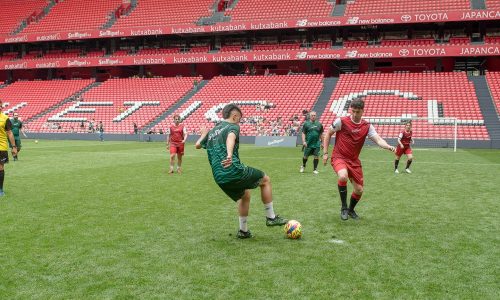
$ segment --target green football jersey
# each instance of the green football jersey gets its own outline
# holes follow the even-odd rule
[[[20,131],[22,128],[22,122],[18,119],[11,118],[10,120],[12,125],[12,132],[15,138],[19,138],[20,132]]]
[[[202,147],[206,149],[208,154],[208,159],[211,166],[213,175],[216,183],[221,184],[243,179],[248,176],[248,168],[240,162],[238,151],[239,147],[239,137],[240,129],[239,125],[223,121],[210,130],[205,138],[201,142]],[[226,141],[228,136],[232,131],[236,136],[236,140],[232,157],[232,165],[227,168],[222,167],[222,161],[227,158],[227,152]]]
[[[316,120],[317,121],[311,122],[313,121],[306,121],[303,125],[303,126],[302,130],[306,137],[306,141],[308,149],[309,148],[319,148],[321,145],[320,139],[321,135],[323,132],[323,125]]]

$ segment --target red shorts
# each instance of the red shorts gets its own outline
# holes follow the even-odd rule
[[[398,145],[396,149],[396,156],[400,157],[401,156],[404,154],[408,155],[413,153],[412,152],[412,151],[411,147],[407,146],[409,147],[402,148]]]
[[[170,154],[178,154],[183,155],[184,153],[184,144],[181,144],[177,146],[171,145],[170,146]]]
[[[338,157],[334,157],[332,156],[331,160],[331,164],[336,173],[343,169],[347,169],[349,180],[353,181],[362,186],[364,185],[363,172],[360,159],[352,160],[346,159]]]

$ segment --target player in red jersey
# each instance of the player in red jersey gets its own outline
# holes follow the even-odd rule
[[[169,174],[174,173],[174,166],[175,158],[177,155],[177,171],[179,174],[182,173],[181,164],[182,166],[182,157],[184,154],[184,145],[188,136],[187,128],[183,125],[180,124],[181,120],[179,114],[173,115],[174,125],[170,126],[169,131],[166,138],[167,142],[167,148],[169,148],[170,154],[170,167]]]
[[[411,174],[410,166],[412,162],[413,157],[412,152],[411,145],[415,143],[412,137],[412,124],[409,120],[405,125],[405,129],[399,134],[398,139],[398,145],[396,149],[395,158],[395,173],[398,174],[398,166],[400,158],[403,154],[406,154],[407,158],[406,168],[405,169],[407,173]]]
[[[341,220],[347,220],[349,216],[353,219],[359,219],[354,209],[361,198],[363,191],[363,172],[359,155],[367,137],[382,148],[394,152],[395,148],[382,139],[371,124],[362,118],[364,110],[364,102],[359,99],[352,101],[350,105],[351,111],[351,115],[345,117],[337,118],[330,127],[323,141],[324,152],[323,157],[323,163],[326,165],[328,157],[328,149],[331,137],[336,133],[335,145],[332,153],[331,164],[338,176],[338,188],[342,205],[341,210]],[[351,196],[349,208],[347,205],[347,181],[350,180],[354,190]]]

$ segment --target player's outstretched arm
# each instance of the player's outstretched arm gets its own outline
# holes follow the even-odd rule
[[[328,157],[328,153],[329,145],[331,138],[335,133],[335,131],[331,128],[329,128],[328,131],[323,134],[323,140],[322,138],[323,148],[323,164],[326,165]]]
[[[392,152],[395,152],[395,147],[394,147],[390,145],[382,138],[378,135],[375,135],[369,138],[380,147],[384,149],[388,150]]]
[[[201,149],[202,147],[202,142],[206,137],[208,133],[208,129],[204,127],[202,128],[201,129],[201,135],[199,139],[197,141],[195,145],[196,149]]]

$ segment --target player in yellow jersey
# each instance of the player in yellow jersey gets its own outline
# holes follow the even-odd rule
[[[17,154],[17,149],[12,131],[12,125],[10,120],[8,116],[1,112],[1,108],[3,107],[3,102],[0,98],[0,196],[4,196],[3,186],[5,174],[4,168],[4,164],[9,161],[8,150],[9,146],[9,142],[13,145],[11,151],[14,158]]]

